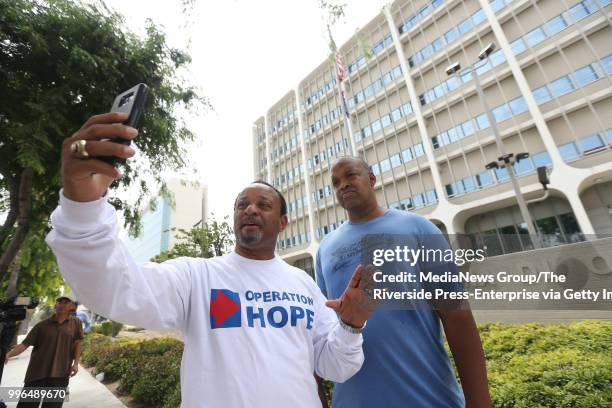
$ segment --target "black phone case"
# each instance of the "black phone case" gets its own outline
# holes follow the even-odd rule
[[[146,84],[141,83],[118,95],[113,102],[110,112],[124,112],[129,114],[128,119],[123,124],[134,128],[138,127],[141,118],[148,93],[148,88]],[[125,163],[125,159],[114,156],[101,156],[96,158],[115,166],[115,165]],[[113,138],[112,142],[126,145],[130,145],[132,141],[121,138]]]

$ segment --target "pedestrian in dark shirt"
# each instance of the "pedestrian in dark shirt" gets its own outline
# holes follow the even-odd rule
[[[22,398],[16,408],[33,408],[39,406],[40,400],[31,399],[29,395],[36,395],[36,390],[51,388],[58,390],[52,393],[53,401],[43,400],[42,408],[61,408],[70,377],[75,375],[78,370],[82,344],[83,332],[81,321],[73,315],[77,306],[76,300],[70,295],[57,297],[54,316],[40,322],[33,327],[21,344],[17,345],[6,355],[7,360],[22,353],[31,345],[33,349],[24,382],[24,391],[27,398]]]

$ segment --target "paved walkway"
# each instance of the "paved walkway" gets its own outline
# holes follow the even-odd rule
[[[92,407],[101,408],[125,408],[125,405],[108,390],[106,386],[95,379],[86,369],[81,366],[76,376],[70,379],[69,387],[70,393],[68,401],[64,403],[64,407],[69,408],[88,408]],[[4,387],[23,386],[23,381],[27,368],[32,347],[30,347],[25,352],[18,356],[11,359],[5,366],[1,385]],[[7,403],[7,407],[15,407],[17,403]],[[20,335],[19,342],[24,338]]]

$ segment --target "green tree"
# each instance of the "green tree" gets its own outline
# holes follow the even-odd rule
[[[166,44],[165,36],[152,22],[148,23],[145,36],[141,38],[128,31],[121,16],[107,9],[103,3],[86,5],[73,0],[0,0],[0,130],[0,213],[6,217],[0,229],[0,282],[4,281],[11,264],[18,258],[17,267],[23,277],[31,275],[33,283],[52,276],[58,271],[50,264],[42,265],[26,254],[33,252],[23,247],[42,248],[50,213],[57,204],[61,182],[59,174],[61,141],[77,130],[90,115],[108,111],[114,95],[140,82],[146,83],[151,89],[136,143],[140,158],[129,162],[122,170],[124,177],[113,184],[112,188],[132,186],[137,190],[138,199],[130,202],[116,198],[111,203],[124,212],[127,226],[138,226],[140,204],[149,198],[149,185],[162,184],[162,170],[184,168],[185,143],[193,139],[193,133],[186,128],[178,112],[198,107],[209,108],[208,100],[199,96],[194,88],[180,79],[180,70],[191,62],[189,55]]]
[[[151,260],[154,262],[162,262],[166,260],[184,256],[202,258],[211,258],[215,256],[220,256],[230,251],[234,243],[233,232],[232,228],[228,222],[228,217],[226,217],[220,223],[212,217],[212,220],[199,227],[193,228],[188,231],[183,229],[179,229],[178,241],[171,250],[163,252]]]

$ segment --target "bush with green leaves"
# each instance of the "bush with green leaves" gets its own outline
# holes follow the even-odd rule
[[[170,338],[158,338],[144,341],[126,338],[115,339],[96,333],[87,335],[84,345],[83,358],[83,364],[87,366],[95,366],[95,372],[105,372],[105,381],[119,381],[118,391],[123,394],[129,395],[137,402],[149,407],[176,407],[180,405],[180,365],[183,348],[183,342]]]
[[[612,339],[612,322],[598,321],[579,321],[569,324],[550,325],[532,324],[515,325],[501,324],[487,324],[480,326],[480,333],[487,360],[489,383],[494,408],[612,408],[612,355],[609,350]],[[136,401],[148,407],[176,407],[180,405],[180,363],[183,347],[182,342],[174,339],[164,338],[142,341],[126,339],[114,339],[98,334],[90,334],[86,337],[83,355],[84,364],[96,367],[97,372],[105,371],[108,380],[120,382],[119,391],[131,395]],[[330,383],[326,382],[326,387],[331,395]]]

